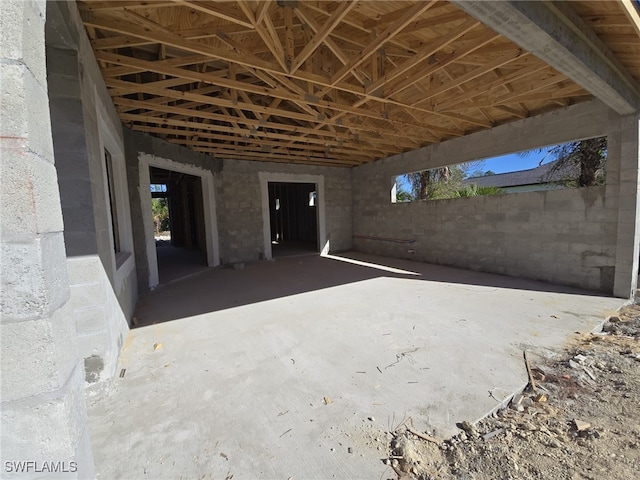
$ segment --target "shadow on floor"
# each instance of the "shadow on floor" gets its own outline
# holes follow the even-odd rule
[[[170,241],[164,240],[156,240],[156,248],[158,263],[159,280],[162,285],[204,270],[208,269],[205,253],[199,250],[175,247],[171,245]]]
[[[272,243],[272,257],[277,258],[291,256],[308,255],[318,253],[317,245],[315,243],[301,242],[292,242]]]
[[[424,263],[376,256],[357,252],[348,252],[337,255],[322,256],[284,257],[275,261],[250,264],[240,270],[229,268],[210,269],[182,281],[167,285],[145,295],[140,299],[136,312],[136,326],[139,327],[255,303],[383,277],[417,281],[445,283],[483,287],[488,287],[594,296],[603,294],[582,289],[536,281]]]

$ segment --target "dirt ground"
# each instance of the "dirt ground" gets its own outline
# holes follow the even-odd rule
[[[530,384],[522,395],[515,395],[506,407],[475,424],[464,422],[458,425],[461,430],[458,435],[442,442],[430,437],[429,432],[416,432],[408,422],[393,431],[388,458],[384,462],[396,472],[398,479],[458,479],[462,480],[501,479],[640,479],[640,306],[634,305],[625,308],[604,324],[602,333],[578,336],[561,352],[527,353],[535,389]]]

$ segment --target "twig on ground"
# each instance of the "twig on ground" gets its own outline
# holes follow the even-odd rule
[[[410,427],[406,426],[405,425],[406,430],[416,436],[422,439],[439,445],[441,443],[437,439],[428,435],[419,432]]]
[[[523,350],[523,356],[526,369],[528,377],[528,384],[533,392],[536,392],[536,388],[535,381],[533,377],[532,373],[528,359],[526,350]]]

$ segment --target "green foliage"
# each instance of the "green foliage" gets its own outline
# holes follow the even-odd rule
[[[403,176],[403,180],[410,189],[410,191],[399,187],[396,195],[397,201],[404,202],[409,201],[443,199],[469,197],[481,195],[494,195],[504,193],[502,189],[495,187],[479,187],[475,185],[465,185],[463,182],[472,166],[478,166],[474,163],[470,163],[411,173]]]
[[[549,179],[559,173],[566,174],[566,179],[560,183],[566,187],[576,187],[601,185],[605,183],[605,170],[608,150],[607,150],[607,137],[598,137],[557,145],[548,150],[552,157],[555,163],[549,173]],[[520,154],[525,156],[533,152],[540,152],[544,149],[534,149]]]
[[[155,232],[157,234],[170,230],[169,214],[168,203],[166,198],[152,198],[152,210]]]
[[[486,186],[479,186],[475,184],[470,184],[462,187],[456,191],[458,197],[472,197],[484,195],[497,195],[505,193],[504,189],[498,187]],[[457,198],[455,197],[447,197],[450,198]]]
[[[577,182],[577,186],[590,186],[601,185],[605,183],[605,168],[608,150],[607,150],[607,137],[598,137],[559,145],[553,148],[549,151],[557,160],[551,172],[566,170],[572,167],[579,171],[579,175],[575,182]]]

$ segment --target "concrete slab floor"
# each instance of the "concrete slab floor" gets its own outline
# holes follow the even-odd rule
[[[208,269],[205,252],[194,249],[181,248],[172,246],[168,241],[156,241],[156,251],[157,255],[159,279],[160,283],[165,284],[185,277]]]
[[[393,472],[381,462],[387,456],[385,432],[410,417],[416,430],[434,429],[440,439],[457,432],[456,422],[480,418],[527,382],[521,352],[526,346],[532,357],[563,345],[575,331],[589,332],[624,301],[555,285],[351,252],[337,257],[299,257],[248,265],[244,270],[212,270],[153,292],[142,299],[137,314],[142,327],[131,331],[119,363],[126,375],[115,380],[110,395],[89,405],[90,430],[99,478],[267,479],[394,478]]]

